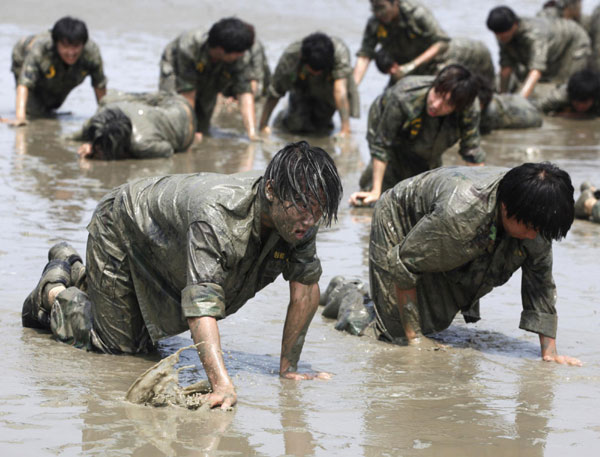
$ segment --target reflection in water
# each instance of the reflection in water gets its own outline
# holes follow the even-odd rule
[[[298,456],[311,456],[315,455],[315,442],[313,436],[307,423],[306,414],[306,403],[302,397],[301,388],[301,383],[282,381],[279,393],[279,408],[281,416],[281,424],[285,448],[285,455]]]

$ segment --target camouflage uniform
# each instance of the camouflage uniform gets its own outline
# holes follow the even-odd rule
[[[589,20],[589,25],[588,32],[590,36],[591,40],[592,52],[591,61],[591,65],[596,71],[600,71],[600,5],[594,9],[592,14]]]
[[[244,53],[243,57],[244,61],[244,66],[248,65],[249,69],[249,76],[250,80],[257,81],[258,85],[257,90],[256,97],[265,96],[271,79],[271,73],[263,44],[259,41],[255,40],[253,45],[248,52]],[[233,96],[230,86],[224,90],[223,94],[226,96]]]
[[[520,129],[541,127],[542,123],[542,118],[541,114],[535,106],[527,99],[517,94],[497,94],[495,93],[487,107],[481,111],[481,117],[480,128],[482,133],[487,133],[497,129],[507,129],[516,128]]]
[[[538,235],[534,240],[521,240],[507,236],[498,223],[499,212],[496,194],[500,180],[508,170],[497,168],[448,167],[428,172],[400,183],[381,197],[375,207],[371,229],[369,259],[371,293],[377,313],[378,329],[382,338],[394,342],[404,335],[398,308],[394,285],[402,289],[416,288],[421,328],[424,334],[438,332],[448,327],[458,312],[462,313],[467,323],[479,320],[479,299],[496,287],[505,283],[517,269],[522,268],[522,310],[519,328],[554,338],[557,330],[556,289],[552,274],[552,244]]]
[[[572,112],[573,110],[568,95],[567,84],[563,84],[552,91],[545,97],[537,102],[539,109],[543,111],[546,114],[568,112]],[[587,113],[594,116],[600,116],[600,103],[599,98],[598,94],[594,103]]]
[[[516,73],[517,78],[522,80],[526,77],[528,72],[535,69],[542,73],[541,81],[559,83],[567,81],[571,74],[586,67],[591,53],[590,40],[583,28],[573,21],[564,19],[521,18],[517,32],[509,43],[505,44],[499,42],[500,52],[500,67],[511,67]],[[520,66],[524,70],[519,70]]]
[[[382,190],[386,190],[402,180],[442,165],[441,157],[443,152],[460,140],[459,153],[466,162],[481,163],[485,158],[485,153],[480,147],[480,136],[479,131],[480,113],[478,100],[463,111],[440,117],[430,117],[426,110],[426,98],[435,78],[431,76],[408,76],[389,88],[373,102],[369,114],[367,139],[372,157],[387,163]],[[372,172],[369,167],[363,173],[360,184],[363,189],[371,188]]]
[[[243,93],[251,93],[251,68],[247,59],[243,56],[232,63],[214,62],[209,57],[208,35],[199,30],[185,32],[167,45],[161,57],[159,89],[163,91],[189,92],[196,91],[195,108],[198,125],[198,131],[205,133],[209,130],[211,116],[215,106],[218,93],[228,90],[231,95],[236,97]]]
[[[460,64],[472,72],[478,74],[493,84],[495,79],[495,71],[490,51],[484,43],[478,40],[459,37],[461,38],[453,38],[449,43],[448,51],[440,57],[440,61],[437,66],[436,74],[449,64]]]
[[[113,92],[106,95],[101,101],[98,112],[109,109],[120,109],[132,122],[132,134],[129,152],[132,158],[142,159],[147,158],[170,157],[176,152],[181,152],[187,150],[193,142],[196,129],[195,116],[189,103],[180,95],[164,92],[144,94],[130,94]],[[82,131],[73,138],[85,141],[92,141],[88,131],[90,124],[89,120],[83,127]]]
[[[316,227],[310,230],[304,242],[294,247],[283,240],[275,230],[267,239],[261,241],[261,213],[267,203],[262,196],[262,178],[255,172],[227,176],[205,173],[140,179],[116,188],[101,200],[88,227],[87,263],[87,293],[90,303],[85,319],[77,320],[77,303],[83,303],[82,292],[70,287],[58,295],[53,305],[53,320],[57,322],[75,322],[80,326],[87,322],[87,340],[74,345],[111,353],[135,353],[148,351],[162,338],[178,334],[188,329],[186,317],[211,316],[219,320],[234,313],[260,290],[272,282],[282,273],[285,279],[309,285],[318,282],[322,267],[316,253]],[[68,341],[68,336],[58,332],[57,338]]]
[[[378,43],[398,64],[404,64],[410,62],[437,42],[449,42],[450,38],[441,27],[431,12],[424,6],[413,0],[398,0],[399,16],[397,20],[389,25],[381,22],[373,15],[368,21],[363,35],[362,44],[356,55],[374,60]],[[442,59],[443,51],[437,57],[415,69],[411,74],[420,75],[430,75],[436,73],[440,62],[444,60]]]
[[[13,48],[11,70],[14,75],[16,84],[26,86],[29,90],[26,111],[28,115],[45,115],[61,106],[72,89],[82,83],[86,76],[90,75],[92,86],[97,89],[106,88],[107,79],[104,74],[102,60],[98,46],[91,39],[85,44],[81,56],[74,65],[70,66],[65,64],[56,51],[50,32],[46,32],[38,35],[29,36],[18,41]]]
[[[333,129],[332,117],[337,109],[334,97],[334,81],[338,79],[346,79],[351,112],[351,116],[358,117],[359,113],[358,93],[352,74],[349,49],[343,41],[336,37],[330,37],[334,46],[334,62],[331,72],[315,75],[310,72],[306,64],[301,63],[301,51],[302,41],[295,42],[287,47],[277,63],[267,94],[277,100],[290,91],[288,106],[276,120],[277,125],[292,132],[312,132]]]

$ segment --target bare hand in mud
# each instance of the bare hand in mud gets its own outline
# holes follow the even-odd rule
[[[327,372],[307,373],[289,372],[284,373],[280,376],[285,379],[300,380],[311,380],[316,379],[327,380],[331,379],[333,375]]]
[[[542,358],[546,362],[554,362],[567,365],[574,366],[581,366],[584,364],[578,359],[573,357],[555,354],[550,355],[546,355]]]
[[[334,135],[334,141],[344,141],[350,138],[351,138],[351,132],[349,131],[340,131]]]
[[[414,347],[421,349],[435,351],[446,349],[448,346],[441,344],[434,340],[423,335],[420,335],[415,338],[409,339],[408,344],[409,346]]]
[[[18,127],[27,125],[28,121],[24,119],[14,119],[0,118],[0,123],[5,123],[12,127]]]
[[[270,126],[267,125],[260,130],[260,134],[264,136],[269,136],[271,134],[271,130]]]
[[[350,205],[355,206],[369,206],[375,203],[379,199],[380,195],[379,193],[370,191],[361,191],[351,194],[349,201]]]
[[[91,143],[84,143],[79,147],[77,152],[79,156],[79,157],[84,158],[89,157],[92,153],[92,147]]]
[[[204,395],[202,399],[204,403],[208,404],[209,407],[212,408],[219,406],[223,410],[231,410],[233,406],[237,403],[237,395],[233,386],[221,389],[216,389],[211,393]]]
[[[203,134],[200,132],[196,132],[194,136],[193,144],[194,143],[201,143],[203,139]]]

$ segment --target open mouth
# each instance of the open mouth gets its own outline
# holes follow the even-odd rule
[[[307,231],[305,230],[299,229],[294,231],[294,234],[297,239],[303,239]]]

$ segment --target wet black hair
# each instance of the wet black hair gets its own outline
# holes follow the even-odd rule
[[[208,44],[210,48],[222,47],[226,53],[243,52],[251,48],[254,43],[255,33],[253,26],[235,17],[224,18],[213,24],[208,34]]]
[[[477,96],[479,88],[479,81],[477,76],[463,66],[455,64],[451,64],[443,68],[439,73],[433,82],[432,86],[438,94],[443,95],[451,93],[449,101],[454,107],[457,112],[462,111],[471,105]]]
[[[302,40],[301,53],[301,58],[303,63],[308,65],[312,69],[316,71],[323,71],[328,72],[333,68],[334,62],[334,46],[330,37],[323,33],[318,32],[307,36]]]
[[[85,23],[80,20],[67,16],[58,20],[54,25],[51,32],[52,38],[55,45],[59,42],[65,41],[73,45],[86,44],[88,40],[88,31]]]
[[[492,9],[489,14],[486,23],[488,29],[495,33],[502,33],[507,31],[512,28],[514,24],[519,22],[519,18],[512,9],[506,6],[499,6]]]
[[[568,81],[567,88],[567,92],[569,101],[585,101],[598,98],[600,94],[600,74],[597,72],[589,69],[586,69],[573,73]]]
[[[569,174],[552,163],[544,162],[542,163],[525,163],[512,169],[504,175],[500,182],[497,197],[499,203],[504,203],[508,217],[514,217],[520,222],[531,226],[535,229],[547,240],[559,240],[565,237],[571,227],[574,217],[574,190]]]
[[[132,130],[132,123],[128,116],[119,108],[103,108],[90,118],[86,127],[84,136],[86,140],[90,141],[92,145],[92,155],[88,158],[106,160],[118,160],[125,159],[130,157],[130,149]]]
[[[384,74],[388,74],[391,68],[395,62],[390,53],[385,50],[386,49],[381,48],[376,52],[375,61],[377,67],[380,72]]]
[[[269,181],[272,186],[274,196],[281,201],[289,201],[297,208],[301,206],[311,207],[311,201],[316,201],[323,214],[323,219],[326,226],[330,225],[332,221],[337,220],[337,211],[343,192],[341,180],[334,162],[326,151],[321,148],[311,145],[305,141],[288,144],[275,155],[267,167],[262,184],[264,193],[264,187]]]

